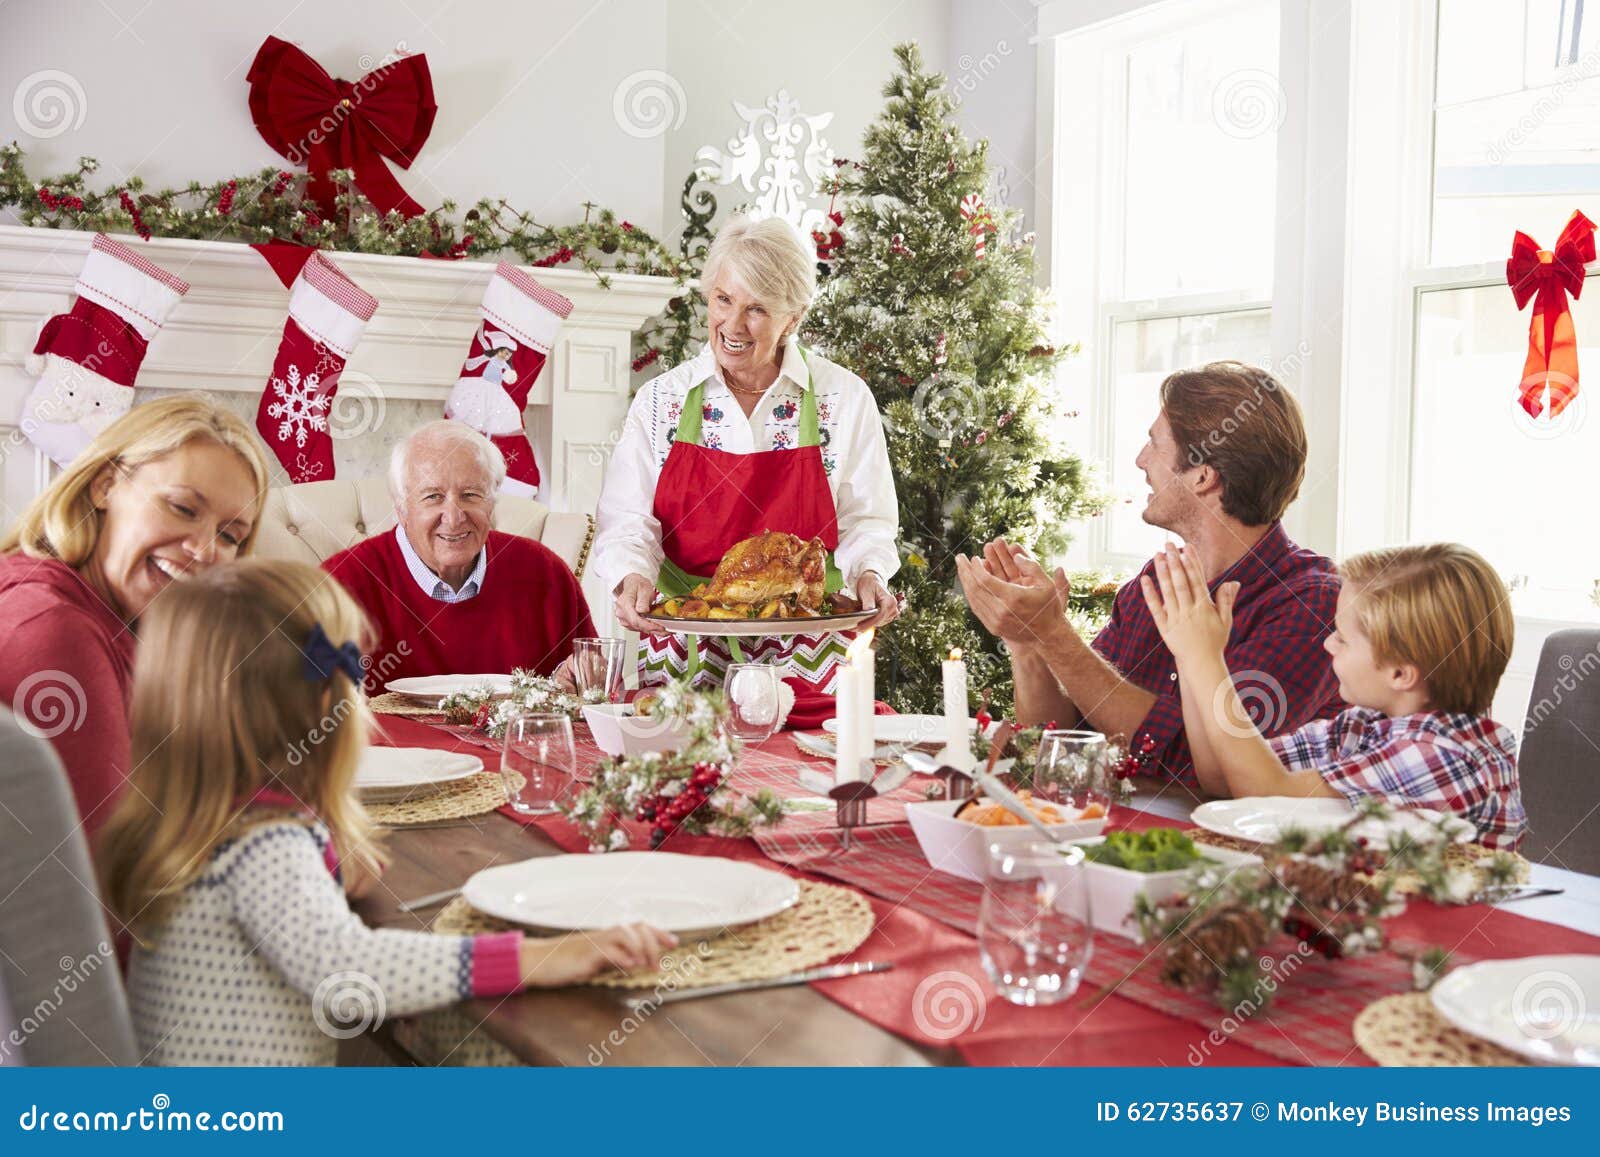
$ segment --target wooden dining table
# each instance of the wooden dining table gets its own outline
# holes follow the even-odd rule
[[[608,1050],[607,1063],[650,1066],[930,1065],[960,1063],[954,1049],[937,1050],[911,1044],[857,1016],[804,984],[661,1005],[646,1017],[632,1016],[624,1045]],[[393,861],[376,892],[355,905],[358,912],[372,926],[426,929],[437,908],[411,914],[398,909],[400,901],[456,887],[481,868],[561,852],[549,836],[498,814],[488,814],[455,826],[391,832],[384,844]],[[506,1047],[518,1060],[531,1065],[587,1066],[594,1063],[596,1046],[629,1017],[628,990],[581,986],[466,1002],[451,1023],[466,1022]]]
[[[488,1039],[505,1060],[531,1065],[790,1066],[910,1066],[959,1065],[972,1058],[950,1045],[921,1043],[886,1030],[810,985],[801,984],[658,1004],[638,1012],[627,1001],[641,992],[587,985],[465,1002],[433,1025],[424,1051],[407,1044],[408,1034],[391,1026],[377,1036],[392,1061],[426,1064],[457,1061]],[[440,907],[403,912],[401,902],[458,887],[483,868],[564,852],[547,832],[496,812],[439,825],[388,831],[384,845],[392,863],[370,894],[355,903],[356,910],[371,926],[426,930]],[[1600,879],[1533,864],[1531,886],[1561,889],[1558,895],[1509,903],[1505,909],[1523,917],[1595,936],[1600,935]],[[1174,783],[1138,781],[1130,808],[1154,823],[1184,822],[1201,798]],[[1092,1063],[1181,1064],[1157,1029],[1115,1037],[1116,1060]],[[1225,1056],[1232,1064],[1284,1063],[1242,1046]],[[856,986],[875,983],[876,977],[864,976],[828,983]],[[982,1056],[981,1063],[1012,1063],[1004,1046],[993,1060]],[[896,911],[897,918],[925,919],[916,913]]]

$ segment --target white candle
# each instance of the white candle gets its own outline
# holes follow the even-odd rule
[[[875,655],[870,647],[872,632],[868,630],[850,644],[836,687],[837,748],[835,782],[839,784],[870,778],[870,773],[864,769],[874,750]]]
[[[967,671],[960,649],[953,649],[942,665],[945,739],[945,749],[940,756],[944,764],[962,771],[969,771],[975,764],[971,749]]]

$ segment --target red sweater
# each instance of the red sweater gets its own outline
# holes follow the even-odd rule
[[[130,760],[129,708],[136,640],[132,630],[71,567],[59,561],[36,559],[14,552],[0,555],[0,704],[16,713],[19,720],[51,742],[66,771],[88,838],[105,822],[122,791]]]
[[[464,602],[446,603],[433,598],[418,587],[392,530],[375,535],[332,557],[323,565],[365,609],[378,635],[367,683],[368,694],[377,694],[385,683],[399,678],[444,674],[508,673],[515,667],[549,674],[570,655],[574,638],[596,634],[584,594],[568,566],[546,546],[522,537],[491,530],[486,545],[488,555],[481,592]]]

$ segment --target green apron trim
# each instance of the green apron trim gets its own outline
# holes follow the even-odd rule
[[[687,393],[674,440],[699,445],[702,437],[704,381],[694,385]],[[668,559],[663,559],[657,578],[657,590],[669,597],[686,597],[698,585],[710,582],[713,576],[690,575]],[[820,447],[820,431],[814,379],[803,392],[798,423],[798,447]],[[844,588],[843,578],[830,551],[825,562],[825,593],[836,593]],[[698,635],[687,635],[688,677],[692,680],[700,669]],[[723,636],[736,663],[745,661],[737,637]],[[810,378],[809,360],[805,348],[796,345]]]

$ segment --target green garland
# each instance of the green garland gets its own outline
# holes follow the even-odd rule
[[[546,268],[575,263],[593,274],[602,287],[609,287],[611,273],[633,273],[670,278],[686,288],[636,339],[634,370],[664,358],[669,366],[685,359],[700,324],[704,301],[687,285],[700,272],[686,233],[683,254],[673,254],[658,238],[605,209],[585,201],[583,222],[561,226],[546,225],[501,199],[482,199],[457,219],[453,201],[409,220],[396,210],[381,215],[355,187],[349,170],[330,171],[336,191],[334,216],[325,219],[315,204],[304,199],[308,176],[270,167],[248,175],[151,191],[137,175],[118,185],[96,190],[88,181],[99,167],[93,158],[81,157],[75,170],[36,180],[27,173],[22,147],[13,142],[0,146],[0,209],[13,209],[21,223],[32,227],[247,243],[283,241],[336,251],[399,256],[480,259],[513,252],[523,263]]]

